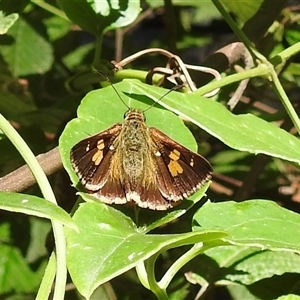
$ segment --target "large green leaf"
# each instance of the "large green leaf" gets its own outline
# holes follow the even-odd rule
[[[99,285],[125,272],[153,255],[174,247],[201,242],[209,242],[224,237],[224,232],[216,230],[209,231],[203,230],[183,234],[157,235],[146,235],[137,228],[131,219],[119,211],[102,203],[91,202],[81,204],[75,213],[73,218],[80,231],[76,234],[74,230],[67,230],[67,240],[68,244],[67,261],[69,271],[73,281],[81,294],[88,298]]]
[[[44,73],[50,69],[52,65],[54,57],[53,56],[53,52],[51,44],[47,41],[45,37],[38,32],[36,30],[33,26],[24,19],[20,18],[8,31],[8,33],[13,39],[11,44],[1,45],[0,51],[13,74],[16,76],[23,76],[33,74],[40,74]]]
[[[225,285],[230,289],[231,293],[251,299],[263,299],[260,297],[249,297],[252,291],[260,295],[264,298],[274,299],[281,294],[285,294],[289,291],[289,287],[293,287],[299,279],[288,279],[295,281],[288,287],[284,285],[272,290],[277,291],[268,297],[270,286],[275,287],[279,281],[273,279],[286,274],[299,273],[300,234],[295,230],[300,222],[300,215],[280,207],[276,203],[265,200],[250,200],[242,203],[228,202],[214,204],[209,202],[204,205],[194,216],[194,230],[201,229],[218,229],[226,231],[230,236],[221,240],[233,246],[222,246],[209,249],[202,255],[197,258],[197,264],[193,265],[192,270],[189,274],[189,281],[200,283],[202,287],[214,284]],[[265,249],[274,251],[261,251]]]
[[[248,1],[246,5],[245,6],[245,2],[235,1],[235,2],[228,0],[221,0],[220,2],[224,4],[228,10],[236,15],[238,19],[244,23],[245,22],[249,19],[257,12],[261,5],[263,1],[264,0]]]
[[[174,92],[159,100],[160,104],[194,123],[232,148],[256,154],[260,153],[294,162],[300,163],[300,143],[299,139],[273,124],[251,114],[239,115],[234,115],[221,104],[194,94],[185,94]],[[122,120],[122,115],[126,109],[122,104],[115,92],[110,86],[101,90],[88,93],[78,111],[79,118],[69,123],[60,141],[63,160],[66,168],[71,169],[69,161],[69,151],[74,144],[86,136],[94,134]],[[146,113],[148,125],[157,127],[174,139],[195,151],[195,143],[191,134],[179,119],[171,113],[162,109],[156,105]],[[127,80],[114,86],[120,92],[124,100],[128,102],[129,106],[144,109],[148,107],[150,98],[156,101],[166,94],[166,90],[144,84],[135,80]],[[71,174],[72,179],[76,182],[76,176]]]
[[[213,230],[225,230],[230,236],[230,238],[225,238],[226,242],[237,245],[244,245],[256,247],[263,249],[292,251],[300,254],[300,234],[296,229],[300,221],[300,215],[279,206],[274,202],[266,200],[249,200],[241,203],[236,203],[232,201],[221,203],[215,203],[207,202],[194,216],[194,230],[200,229]]]
[[[233,283],[240,283],[246,285],[250,285],[265,278],[269,278],[275,275],[279,276],[287,272],[294,273],[300,273],[300,256],[297,254],[292,252],[270,251],[262,251],[256,247],[240,246],[221,246],[207,250],[204,255],[197,256],[197,262],[192,266],[193,274],[189,274],[188,280],[201,284],[214,283],[222,285],[230,285]],[[219,272],[221,268],[223,272]]]
[[[91,92],[83,99],[81,104],[78,109],[78,118],[69,122],[60,138],[60,149],[63,162],[73,181],[78,183],[78,179],[70,164],[70,149],[78,142],[82,139],[99,132],[111,126],[116,123],[123,121],[124,112],[128,109],[123,104],[112,87],[108,87],[100,90],[96,90]],[[157,127],[172,138],[184,145],[191,150],[196,151],[197,145],[190,131],[184,125],[183,121],[171,112],[156,106],[146,112],[147,125],[153,127]],[[135,85],[125,81],[114,86],[122,96],[122,98],[128,106],[141,109],[147,109],[152,103],[150,99],[146,97],[136,89]],[[136,96],[140,99],[135,100],[132,96]]]
[[[44,199],[35,196],[17,193],[4,192],[0,192],[0,209],[13,212],[17,212],[35,216],[49,219],[58,221],[67,226],[71,228],[75,229],[76,227],[70,216],[62,209],[56,205]]]
[[[265,278],[269,278],[275,275],[281,275],[288,272],[293,273],[300,273],[300,257],[297,253],[285,252],[259,251],[250,255],[243,260],[237,261],[234,265],[235,272],[232,274],[227,274],[226,279],[230,280],[234,282],[241,283],[248,285]]]
[[[69,122],[60,138],[60,150],[63,163],[75,186],[78,186],[78,178],[70,163],[70,149],[78,142],[82,139],[99,132],[118,122],[122,122],[124,113],[127,109],[125,105],[120,100],[114,89],[111,86],[103,89],[90,92],[83,100],[78,110],[78,118]],[[163,131],[172,138],[194,151],[197,149],[197,145],[191,133],[186,127],[181,119],[171,112],[164,109],[158,106],[155,106],[146,112],[147,125],[156,127]],[[148,231],[156,227],[172,220],[180,216],[197,201],[202,198],[208,186],[206,185],[203,189],[191,197],[181,205],[168,212],[150,212],[142,210],[140,214],[140,219],[147,223],[144,231]],[[122,98],[129,107],[147,109],[151,104],[151,100],[141,94],[138,95],[138,90],[129,82],[125,81],[114,86],[121,93]],[[82,194],[83,199],[88,200],[88,195]],[[139,101],[135,100],[132,95],[139,97]]]
[[[292,293],[288,295],[279,296],[281,297],[277,298],[277,300],[300,300],[300,296]]]
[[[163,106],[195,124],[223,142],[230,147],[242,151],[246,151],[256,154],[260,153],[284,159],[290,161],[300,163],[300,140],[289,133],[273,124],[251,114],[234,115],[220,103],[208,99],[195,94],[184,94],[175,92],[163,97],[159,103]],[[165,90],[157,87],[150,87],[138,81],[131,81],[131,83],[139,92],[139,94],[143,94],[155,100],[160,99],[166,92]]]

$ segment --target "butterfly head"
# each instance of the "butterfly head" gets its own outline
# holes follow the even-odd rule
[[[136,121],[145,122],[146,120],[144,112],[142,110],[133,108],[130,108],[125,112],[124,117],[125,121],[135,120]]]

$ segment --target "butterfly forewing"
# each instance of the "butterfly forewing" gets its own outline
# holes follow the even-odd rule
[[[191,151],[167,136],[156,128],[149,128],[153,139],[156,143],[159,149],[161,155],[156,158],[158,166],[157,182],[162,194],[170,201],[177,201],[186,198],[195,192],[211,179],[212,169],[208,161],[202,156]]]
[[[102,188],[106,183],[108,179],[111,160],[114,154],[114,149],[111,147],[118,136],[123,125],[118,123],[100,133],[82,140],[71,149],[71,163],[81,182],[86,189],[90,191],[96,191]]]

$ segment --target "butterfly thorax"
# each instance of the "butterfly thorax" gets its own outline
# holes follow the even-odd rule
[[[151,176],[152,171],[154,168],[153,161],[149,155],[151,148],[155,146],[151,139],[147,126],[145,122],[145,117],[142,111],[135,109],[131,109],[126,112],[124,122],[119,136],[116,142],[115,148],[117,149],[118,155],[122,156],[122,164],[117,167],[120,174],[121,172],[121,180],[123,183],[130,182],[131,188],[135,188],[135,186],[147,183],[148,185],[152,183]]]

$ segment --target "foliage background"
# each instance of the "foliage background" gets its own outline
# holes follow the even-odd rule
[[[200,91],[212,79],[200,73],[192,74],[199,91],[194,95],[167,95],[160,104],[190,120],[187,125],[199,143],[199,152],[207,157],[214,167],[214,179],[207,193],[209,201],[199,210],[204,201],[187,204],[172,212],[141,215],[142,224],[132,223],[133,216],[121,208],[109,208],[98,203],[89,202],[81,205],[72,220],[42,199],[51,200],[43,185],[23,184],[31,176],[16,169],[24,164],[27,149],[23,146],[15,148],[15,140],[1,119],[0,150],[0,190],[14,193],[1,192],[0,253],[0,294],[3,299],[22,299],[43,298],[52,283],[55,272],[53,257],[48,261],[54,245],[49,233],[52,224],[43,218],[59,221],[67,226],[66,234],[69,245],[81,243],[93,249],[88,257],[84,251],[68,249],[68,264],[70,275],[65,295],[60,299],[80,299],[84,297],[94,299],[296,299],[299,292],[299,257],[300,245],[298,227],[299,221],[299,142],[298,138],[299,124],[292,108],[297,112],[299,95],[299,72],[300,9],[298,1],[249,1],[245,4],[228,1],[122,1],[119,8],[108,9],[110,1],[0,1],[0,45],[0,112],[13,126],[34,154],[49,153],[47,157],[39,157],[49,177],[55,197],[61,206],[70,212],[76,200],[75,192],[57,154],[48,151],[56,147],[60,138],[62,158],[68,172],[68,134],[73,130],[70,123],[64,132],[65,125],[73,118],[82,99],[89,91],[100,88],[98,75],[91,71],[91,64],[99,70],[112,68],[109,63],[112,59],[119,60],[140,50],[152,47],[164,48],[180,56],[186,64],[215,66],[229,82],[223,81],[220,93],[211,100],[205,99]],[[211,54],[236,40],[242,41],[254,51],[255,65],[253,73],[247,73],[247,69],[238,72]],[[114,81],[130,78],[144,78],[150,68],[165,65],[165,58],[158,55],[139,58],[115,76]],[[91,114],[104,106],[108,112],[122,108],[119,99],[108,101],[112,96],[104,89],[89,98],[92,104],[80,107]],[[123,94],[133,89],[137,94],[156,99],[166,92],[134,81],[125,81],[114,86]],[[225,108],[228,100],[237,87],[237,81],[252,77],[238,104],[231,113]],[[112,233],[132,247],[122,248],[107,257],[99,255],[116,249],[115,241],[109,243],[107,237]],[[149,116],[150,125],[164,118],[161,108],[153,108],[153,117]],[[110,225],[112,231],[98,233],[94,225],[102,222]],[[57,249],[64,250],[64,243],[60,242],[54,225],[54,233]],[[127,260],[136,249],[142,253],[139,259]],[[58,280],[64,276],[63,263],[53,292],[59,290]],[[163,278],[159,283],[150,276],[155,264],[156,278]],[[186,132],[182,124],[175,129],[185,137]],[[109,115],[104,124],[108,127],[115,122]],[[80,130],[86,134],[92,132],[90,124]],[[225,14],[222,7],[232,15],[236,29],[230,22],[230,16]],[[137,248],[141,241],[148,245],[147,249]],[[102,261],[106,269],[96,270]],[[274,83],[278,77],[282,91]],[[247,44],[242,31],[253,44]],[[287,94],[289,106],[282,100]],[[267,199],[277,203],[280,207],[262,199]],[[232,53],[224,51],[228,59]],[[237,73],[238,79],[229,79]],[[64,280],[60,284],[64,293]],[[168,270],[176,271],[172,276]],[[201,114],[192,114],[199,110]]]

